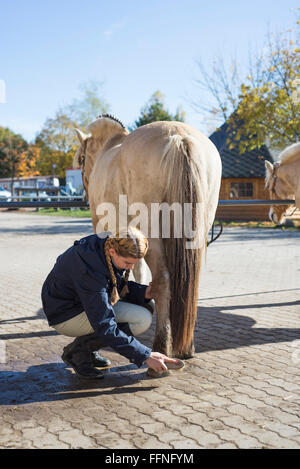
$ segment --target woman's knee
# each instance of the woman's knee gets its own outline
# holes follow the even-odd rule
[[[138,336],[136,335],[140,335],[149,329],[152,323],[152,315],[149,310],[143,307],[140,307],[139,315],[135,317],[134,321],[133,322],[129,322],[129,326],[132,331],[133,335]]]
[[[148,309],[140,305],[135,304],[123,301],[119,301],[114,307],[116,315],[116,320],[118,324],[124,322],[128,323],[133,335],[139,335],[146,331],[151,325],[152,321],[152,315]]]

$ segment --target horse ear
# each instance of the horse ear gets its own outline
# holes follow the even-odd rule
[[[267,160],[265,160],[265,167],[267,171],[268,172],[272,173],[273,171],[273,166],[271,162]]]
[[[77,128],[75,128],[75,131],[79,140],[80,144],[83,144],[90,136],[91,138],[91,134],[85,134],[84,132]]]

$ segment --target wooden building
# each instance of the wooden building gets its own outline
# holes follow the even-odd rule
[[[240,154],[237,148],[229,149],[228,138],[228,125],[225,123],[216,131],[210,137],[211,141],[214,143],[220,154],[222,162],[222,179],[219,200],[232,200],[269,199],[268,191],[265,190],[265,159],[273,163],[273,159],[266,145],[264,145],[260,148]],[[216,219],[228,221],[257,221],[268,220],[269,206],[219,206],[216,215]]]

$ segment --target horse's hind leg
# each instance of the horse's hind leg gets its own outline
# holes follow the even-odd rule
[[[96,210],[92,202],[90,200],[90,209],[92,221],[93,227],[93,232],[95,233],[99,233],[99,230],[97,230],[97,226],[98,218],[97,220]]]
[[[170,287],[169,274],[164,259],[164,253],[161,239],[151,239],[149,242],[149,248],[147,253],[145,259],[152,273],[152,296],[154,299],[157,313],[156,324],[156,331],[153,346],[153,351],[160,352],[168,356],[172,356],[171,333],[169,314],[170,300]]]

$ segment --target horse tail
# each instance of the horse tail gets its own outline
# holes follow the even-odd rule
[[[175,226],[174,219],[171,225],[172,232],[169,238],[163,237],[167,266],[170,277],[170,320],[173,344],[173,349],[176,355],[187,358],[193,354],[193,345],[194,329],[197,313],[198,286],[202,259],[206,252],[208,225],[208,206],[207,199],[208,195],[207,182],[204,176],[205,160],[201,157],[199,143],[196,139],[190,136],[182,136],[177,134],[171,136],[161,160],[161,165],[165,169],[167,177],[165,200],[169,205],[175,202],[179,202],[183,216],[181,222],[182,237],[174,237],[174,230]],[[187,228],[193,231],[187,234]],[[189,227],[185,226],[188,220]]]

